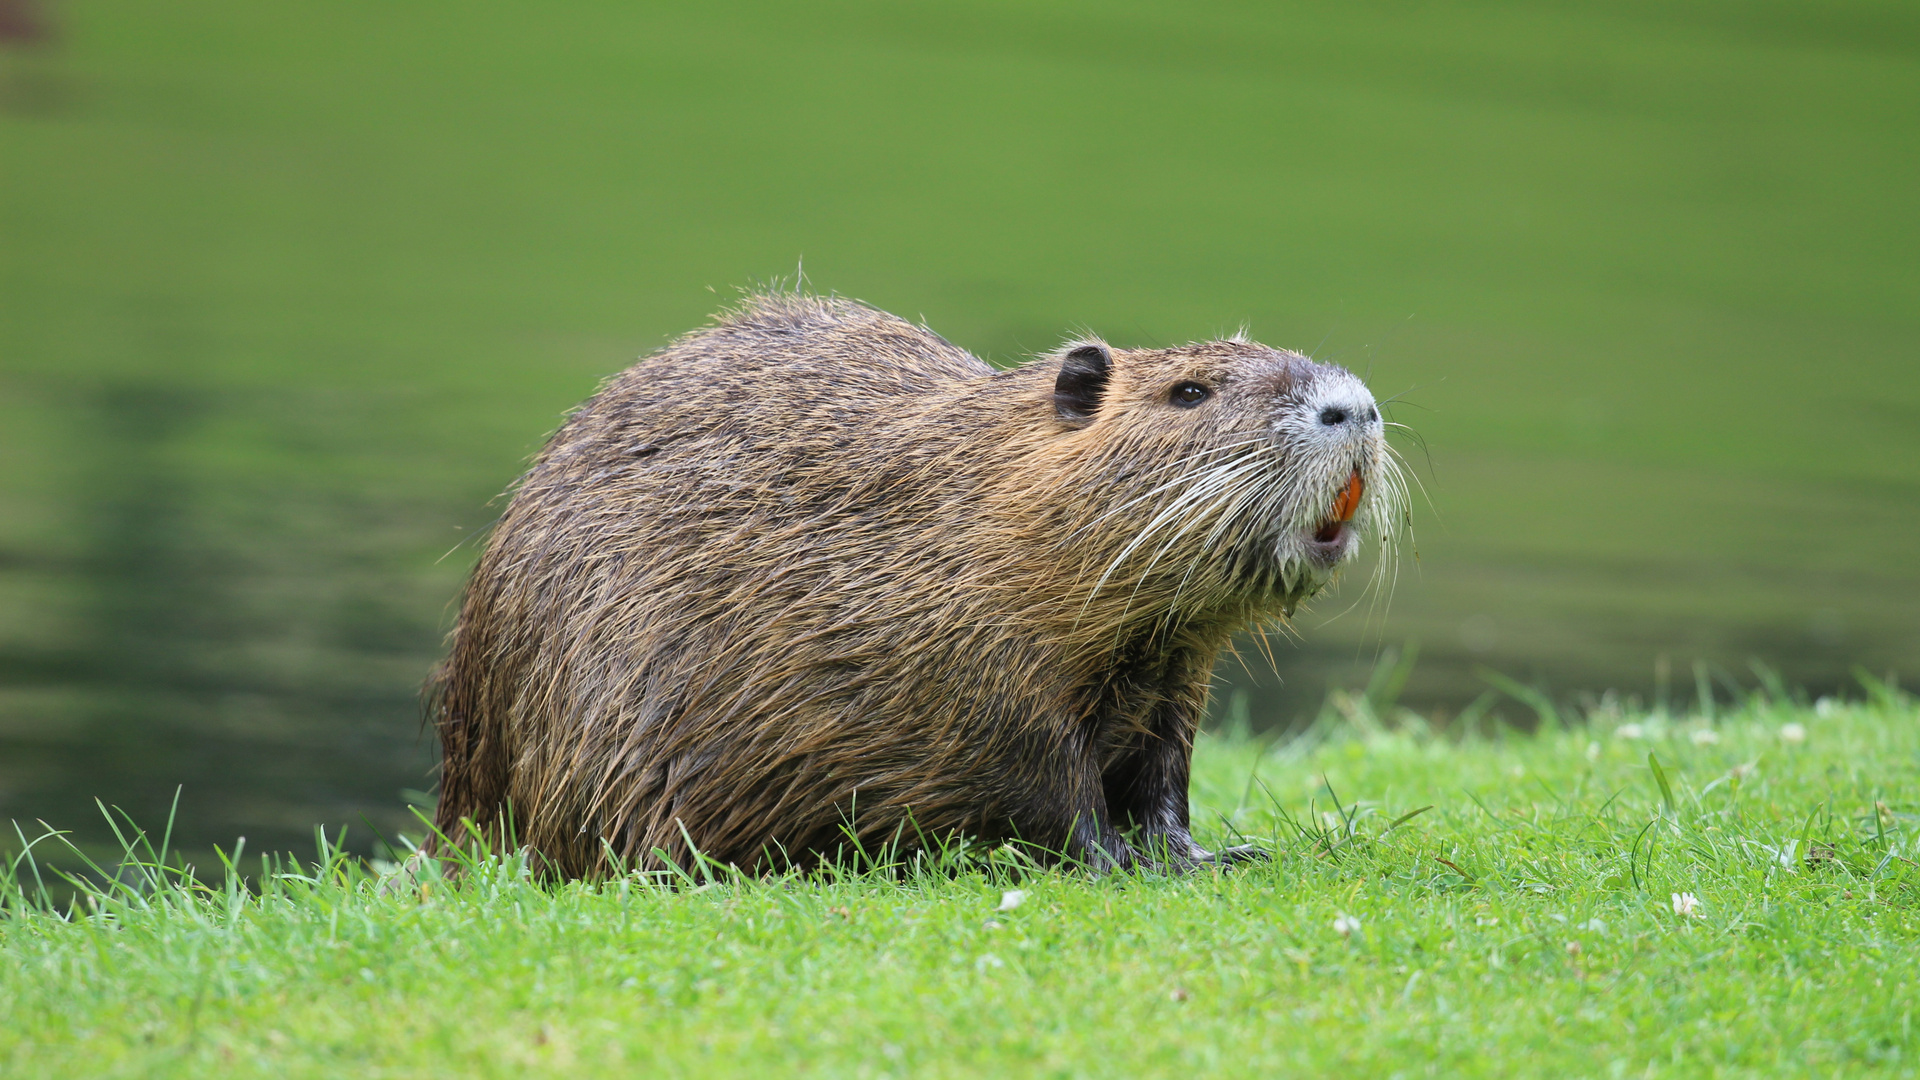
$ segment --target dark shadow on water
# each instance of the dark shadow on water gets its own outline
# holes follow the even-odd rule
[[[412,825],[400,792],[431,786],[429,749],[417,726],[417,686],[438,646],[438,627],[423,624],[383,593],[379,573],[357,575],[330,556],[327,541],[279,526],[273,501],[307,497],[273,488],[217,492],[189,464],[196,431],[230,409],[272,407],[272,401],[234,399],[138,380],[103,385],[84,395],[73,414],[84,456],[73,497],[84,512],[85,550],[64,557],[15,557],[62,582],[74,599],[78,636],[35,648],[0,651],[0,682],[12,690],[33,689],[55,721],[7,739],[3,817],[42,818],[96,841],[106,836],[94,798],[123,809],[139,822],[164,821],[180,788],[178,833],[189,846],[228,845],[246,834],[250,850],[310,850],[314,824],[351,825],[362,849],[373,841],[362,817],[388,832]]]

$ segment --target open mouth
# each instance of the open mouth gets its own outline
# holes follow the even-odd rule
[[[1351,474],[1347,483],[1336,499],[1329,515],[1320,525],[1314,534],[1314,539],[1321,543],[1331,543],[1339,539],[1348,522],[1353,518],[1359,507],[1365,490],[1365,485],[1357,467]]]

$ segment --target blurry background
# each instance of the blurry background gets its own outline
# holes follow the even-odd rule
[[[1086,327],[1122,344],[1161,345],[1237,329],[1353,367],[1425,441],[1399,440],[1433,498],[1415,510],[1416,550],[1386,607],[1349,581],[1249,672],[1224,664],[1227,693],[1258,727],[1295,723],[1394,649],[1420,646],[1404,702],[1446,716],[1487,690],[1490,669],[1572,702],[1580,691],[1696,695],[1695,662],[1724,695],[1759,660],[1815,694],[1848,685],[1850,665],[1913,671],[1920,647],[1920,8],[1909,3],[1674,0],[1585,5],[970,3],[717,4],[0,0],[0,818],[45,819],[98,837],[95,795],[157,825],[177,784],[187,841],[310,850],[312,825],[404,827],[405,791],[434,783],[416,702],[497,493],[595,383],[756,285],[794,277],[927,323],[997,363],[1013,363]]]

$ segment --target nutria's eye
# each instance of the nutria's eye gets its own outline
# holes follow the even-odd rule
[[[1204,401],[1209,395],[1209,389],[1201,384],[1194,382],[1182,382],[1174,387],[1170,394],[1169,399],[1171,403],[1184,407],[1192,407]]]

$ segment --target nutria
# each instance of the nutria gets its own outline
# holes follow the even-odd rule
[[[990,843],[1017,840],[1099,869],[1153,862],[1180,869],[1217,858],[1189,836],[1188,765],[1216,661],[1236,630],[1291,613],[1385,525],[1402,492],[1372,395],[1350,372],[1238,338],[1163,349],[1126,351],[1087,338],[1002,372],[924,328],[848,300],[764,294],[618,374],[562,425],[520,482],[476,566],[429,703],[445,751],[436,823],[445,836],[514,837],[564,876],[688,861],[688,844],[718,862],[759,869],[807,864],[846,845],[914,847],[963,836]]]

